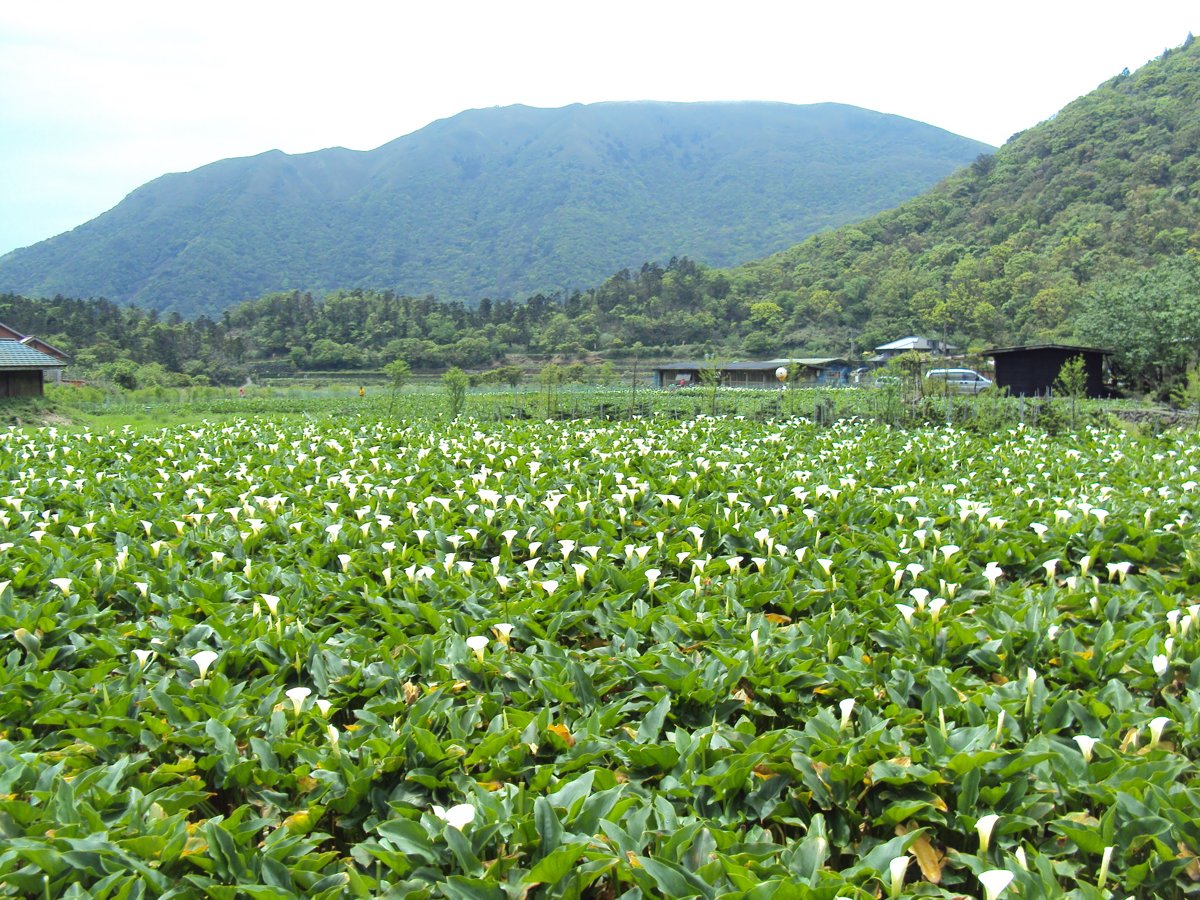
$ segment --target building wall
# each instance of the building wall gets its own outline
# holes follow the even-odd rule
[[[1090,397],[1101,397],[1103,390],[1103,354],[1056,348],[1041,348],[995,355],[995,381],[998,386],[1006,388],[1015,396],[1044,396],[1051,393],[1062,367],[1069,359],[1080,355],[1084,357],[1087,380],[1086,394]]]
[[[779,383],[774,374],[774,368],[769,371],[763,370],[734,370],[722,372],[722,384],[731,387],[753,387],[757,388],[772,387],[778,387]]]
[[[41,370],[11,370],[7,371],[0,371],[0,398],[11,397],[24,397],[43,396],[43,374]]]

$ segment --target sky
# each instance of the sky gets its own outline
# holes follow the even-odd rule
[[[617,100],[839,102],[908,117],[997,146],[1128,67],[1132,71],[1200,29],[1200,3],[1169,0],[1119,4],[1105,0],[1009,0],[1005,3],[772,0],[657,0],[542,0],[410,2],[195,0],[54,0],[0,5],[0,254],[71,229],[115,206],[133,189],[163,174],[192,170],[213,161],[278,149],[294,154],[335,146],[365,151],[467,109],[518,104],[544,107]]]

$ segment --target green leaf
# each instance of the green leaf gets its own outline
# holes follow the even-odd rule
[[[558,849],[562,841],[563,827],[554,810],[552,802],[545,796],[537,798],[534,802],[534,820],[540,840],[539,847],[537,853],[538,858],[543,857]]]
[[[1106,844],[1099,828],[1063,820],[1050,823],[1049,828],[1073,841],[1081,850],[1098,855],[1102,853]]]
[[[539,861],[523,878],[521,882],[532,884],[543,883],[553,885],[566,878],[585,851],[587,845],[582,843],[573,843],[559,847]]]
[[[570,822],[578,811],[579,806],[590,793],[596,776],[595,770],[588,770],[587,772],[563,785],[557,790],[547,795],[545,799],[552,805],[566,811],[565,821]]]
[[[670,694],[664,694],[659,700],[645,715],[637,731],[636,741],[641,744],[651,743],[657,740],[661,731],[670,707]]]
[[[497,885],[478,878],[472,878],[459,875],[453,875],[448,877],[442,887],[443,891],[450,900],[505,900],[505,894]]]
[[[226,766],[231,767],[238,762],[239,756],[235,739],[229,728],[223,722],[211,717],[205,725],[205,732],[212,739]]]
[[[716,896],[715,890],[708,884],[676,864],[646,856],[640,856],[636,858],[640,865],[653,880],[666,897],[697,897],[712,898]]]
[[[427,833],[419,823],[408,819],[392,818],[376,826],[377,833],[397,849],[417,857],[428,863],[437,861],[437,855]]]

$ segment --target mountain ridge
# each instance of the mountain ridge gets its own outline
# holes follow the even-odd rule
[[[463,111],[364,152],[337,147],[295,155],[276,150],[211,163],[189,172],[165,174],[132,191],[118,206],[69,232],[0,257],[0,290],[46,295],[101,296],[185,315],[213,314],[233,303],[274,290],[370,287],[472,300],[593,284],[616,270],[649,259],[688,254],[712,265],[732,265],[789,246],[807,235],[888,207],[930,185],[991,147],[912,120],[841,104],[627,101],[544,109],[520,105]]]

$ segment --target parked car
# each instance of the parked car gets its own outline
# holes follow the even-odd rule
[[[992,386],[994,382],[971,369],[953,368],[930,370],[926,375],[926,393],[932,394],[947,393],[969,394],[974,395]]]

